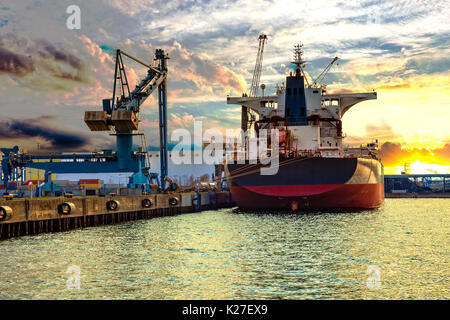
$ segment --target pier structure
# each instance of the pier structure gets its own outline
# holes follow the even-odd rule
[[[399,175],[384,175],[385,189],[385,193],[404,193],[408,192],[427,193],[443,193],[450,192],[450,174],[403,174]]]
[[[0,199],[0,239],[36,234],[46,232],[60,232],[72,229],[118,223],[135,220],[197,212],[205,210],[215,210],[233,206],[230,193],[217,191],[207,192],[202,192],[163,194],[155,194],[136,196],[117,196],[99,197],[93,196],[69,198],[65,197],[57,197],[26,199],[4,198]]]

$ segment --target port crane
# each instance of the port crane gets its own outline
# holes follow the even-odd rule
[[[260,78],[261,74],[263,57],[264,47],[267,40],[267,35],[265,34],[260,34],[259,38],[259,44],[257,56],[253,76],[250,94],[251,97],[256,97],[258,93]]]
[[[103,100],[103,111],[86,111],[84,120],[91,131],[107,131],[116,136],[117,149],[115,154],[110,150],[103,150],[99,152],[64,154],[30,154],[20,151],[18,147],[10,148],[1,148],[2,154],[0,179],[8,191],[9,181],[26,180],[24,167],[45,170],[46,184],[50,173],[72,174],[77,173],[109,173],[120,172],[133,173],[130,177],[128,184],[130,188],[147,188],[156,180],[164,191],[168,172],[167,127],[167,77],[168,71],[167,62],[170,56],[161,49],[156,49],[152,63],[146,63],[117,48],[115,60],[114,84],[112,98]],[[158,182],[158,174],[149,172],[150,164],[148,156],[148,149],[143,132],[139,132],[138,128],[140,108],[144,101],[158,88],[160,152],[160,178]],[[123,58],[126,57],[148,68],[147,74],[134,89],[130,91]],[[137,152],[133,152],[133,139],[134,135],[141,136],[142,148]]]
[[[103,111],[85,111],[85,122],[91,131],[109,131],[117,137],[117,156],[119,164],[119,170],[126,171],[132,161],[132,139],[133,135],[143,135],[143,133],[138,131],[140,107],[149,96],[158,88],[159,124],[160,146],[160,185],[164,191],[165,179],[168,173],[167,128],[167,76],[168,72],[167,61],[170,57],[161,49],[156,49],[153,61],[150,65],[117,48],[116,53],[114,82],[112,99],[103,99]],[[144,66],[148,69],[146,77],[138,83],[132,92],[130,90],[123,60],[124,56]],[[142,152],[146,160],[143,168],[141,168],[133,178],[138,185],[143,180],[141,174],[145,174],[150,184],[155,177],[149,174],[148,148],[146,144],[144,135],[142,142]]]
[[[268,38],[266,34],[262,33],[258,38],[259,39],[259,43],[256,61],[252,81],[252,83],[249,94],[250,97],[257,97],[261,75],[263,56],[265,44]],[[248,107],[242,106],[241,111],[241,119],[242,129],[244,132],[248,130],[253,125],[256,120],[256,116]],[[264,93],[265,85],[262,89]]]

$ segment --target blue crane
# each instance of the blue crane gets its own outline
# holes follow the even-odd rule
[[[127,171],[132,161],[132,137],[137,134],[140,135],[143,133],[135,133],[138,129],[138,115],[140,111],[140,107],[149,96],[158,88],[159,113],[160,157],[160,185],[163,190],[165,187],[165,179],[168,174],[167,126],[167,76],[168,70],[167,66],[168,54],[161,49],[156,49],[152,65],[147,64],[117,48],[116,53],[115,73],[112,99],[103,99],[103,111],[86,111],[85,116],[85,122],[92,131],[113,131],[112,134],[117,136],[117,156],[119,164],[119,170],[123,171]],[[133,91],[130,90],[122,57],[123,55],[148,68],[147,76],[137,85]],[[148,165],[141,169],[151,181],[151,177],[147,174],[149,169]],[[142,179],[137,176],[137,180]]]
[[[170,57],[161,49],[156,49],[152,64],[147,64],[117,48],[116,55],[113,95],[111,99],[103,99],[103,111],[86,111],[84,120],[91,131],[107,131],[116,136],[117,149],[114,155],[111,150],[105,150],[101,152],[64,154],[43,154],[33,155],[20,152],[18,147],[1,149],[3,156],[1,163],[0,179],[8,191],[8,180],[15,180],[20,177],[24,167],[39,169],[54,173],[82,173],[134,172],[129,181],[129,187],[134,188],[146,186],[147,188],[158,175],[149,172],[150,166],[148,158],[148,150],[143,133],[138,132],[140,106],[158,87],[159,111],[160,160],[160,186],[164,191],[168,173],[167,124],[167,61]],[[146,77],[137,85],[134,90],[130,91],[122,56],[127,57],[144,66],[148,69]],[[133,152],[133,139],[134,135],[140,135],[144,142],[144,149],[138,152]],[[70,161],[53,161],[63,159]]]

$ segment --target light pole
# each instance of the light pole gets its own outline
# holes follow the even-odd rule
[[[28,184],[28,187],[29,185],[31,190],[30,191],[31,199],[29,200],[32,200],[33,196],[33,184],[31,180]]]

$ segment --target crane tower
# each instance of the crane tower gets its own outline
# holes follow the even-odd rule
[[[267,39],[267,35],[262,33],[259,37],[259,45],[256,62],[252,81],[250,96],[253,97],[257,96],[259,85],[261,73],[263,56],[264,49],[265,43]]]
[[[132,139],[134,135],[143,135],[138,132],[139,114],[141,105],[156,89],[158,90],[159,110],[160,145],[160,181],[161,186],[164,190],[164,181],[168,173],[167,138],[167,76],[168,70],[167,66],[168,54],[161,49],[157,49],[154,56],[153,63],[145,63],[121,50],[117,48],[113,94],[112,99],[103,99],[103,111],[85,111],[85,122],[91,131],[109,131],[117,137],[117,153],[118,167],[119,171],[129,172],[135,161],[132,151],[133,144]],[[121,56],[125,56],[144,66],[148,69],[147,76],[137,85],[133,91],[130,91],[124,65]],[[148,165],[143,161],[144,168],[139,169],[138,177],[141,181],[142,173],[148,176]],[[147,151],[147,145],[144,146],[144,155]]]
[[[259,38],[259,44],[256,62],[251,86],[249,96],[252,97],[256,97],[258,93],[260,79],[262,66],[263,54],[265,43],[267,40],[267,34],[260,34]],[[256,120],[256,117],[248,107],[242,105],[241,112],[241,128],[244,132],[248,130],[253,124]]]

